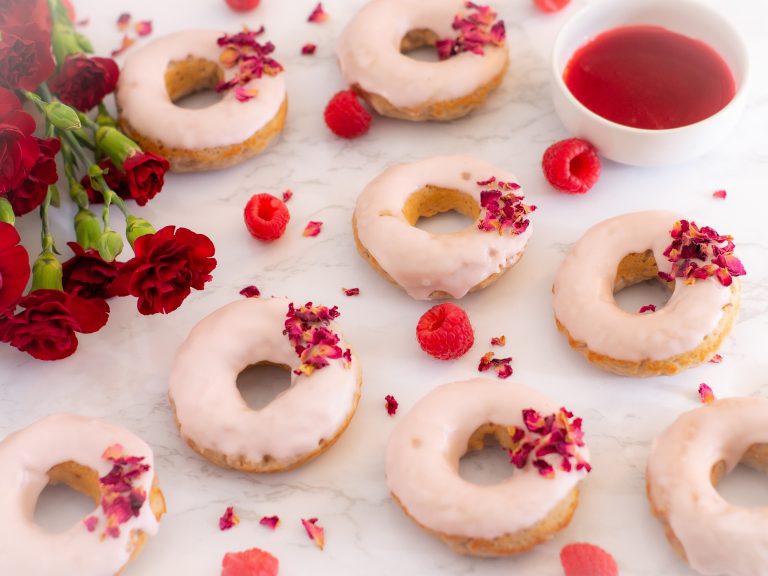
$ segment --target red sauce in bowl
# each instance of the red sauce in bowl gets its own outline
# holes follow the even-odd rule
[[[577,50],[567,64],[563,77],[567,86],[576,99],[593,112],[606,119],[627,126],[645,129],[668,129],[689,125],[714,115],[733,99],[736,89],[732,72],[721,56],[711,47],[705,43],[657,26],[624,26],[602,33]]]

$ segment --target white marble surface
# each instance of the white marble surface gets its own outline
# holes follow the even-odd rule
[[[529,0],[500,0],[496,3],[507,24],[512,60],[504,85],[484,107],[465,119],[449,124],[415,125],[377,118],[369,135],[351,143],[334,138],[323,125],[322,110],[329,97],[342,86],[332,49],[333,41],[361,0],[326,0],[330,21],[320,26],[304,22],[315,0],[264,0],[257,11],[242,17],[229,11],[222,0],[196,2],[135,0],[131,2],[79,0],[80,15],[90,17],[88,32],[99,52],[106,53],[120,43],[114,23],[121,10],[154,21],[156,36],[184,28],[265,24],[285,67],[291,106],[284,137],[265,154],[239,167],[217,173],[169,176],[165,190],[142,212],[158,226],[173,223],[209,234],[216,244],[219,264],[206,292],[196,293],[171,317],[140,317],[131,300],[113,301],[111,321],[99,334],[81,337],[78,355],[57,363],[40,363],[9,347],[0,347],[0,437],[54,411],[70,411],[105,418],[131,429],[152,444],[169,508],[161,529],[126,575],[216,575],[223,553],[259,545],[280,557],[284,575],[561,574],[557,553],[564,544],[580,539],[596,543],[613,552],[626,576],[693,574],[671,551],[646,502],[643,473],[651,439],[681,412],[698,406],[697,385],[707,381],[719,396],[760,395],[768,377],[765,338],[768,333],[768,242],[766,228],[768,89],[765,73],[767,3],[753,0],[720,0],[712,3],[729,13],[748,40],[755,66],[750,104],[741,123],[717,150],[687,165],[662,169],[641,169],[606,163],[599,184],[584,197],[567,197],[549,189],[538,165],[546,145],[567,135],[553,113],[548,91],[548,51],[558,27],[584,2],[578,1],[557,16],[537,14]],[[583,415],[595,469],[583,486],[582,502],[570,526],[549,543],[517,558],[490,560],[460,558],[414,526],[387,497],[383,476],[383,450],[394,421],[383,409],[383,396],[394,393],[404,410],[437,384],[475,376],[477,363],[491,336],[506,333],[515,371],[512,380],[529,384]],[[197,319],[238,296],[239,289],[253,282],[265,293],[340,305],[344,329],[363,361],[365,381],[361,405],[348,431],[327,454],[295,472],[254,477],[214,467],[193,453],[176,434],[165,393],[173,352]],[[702,366],[674,377],[637,380],[612,376],[591,367],[568,347],[552,323],[550,286],[563,253],[590,224],[628,210],[671,208],[734,235],[749,274],[744,280],[743,306],[738,322],[722,348],[723,364]],[[355,199],[364,184],[391,163],[467,151],[516,172],[530,200],[539,205],[534,236],[521,263],[490,288],[461,300],[476,330],[476,346],[458,362],[441,362],[428,358],[415,343],[414,324],[429,304],[414,301],[382,279],[355,253],[350,222]],[[250,194],[263,191],[279,194],[288,187],[296,194],[289,204],[292,219],[285,237],[271,246],[251,240],[242,223],[242,209]],[[766,504],[768,494],[762,476],[740,471],[724,482],[723,492],[736,501]],[[49,526],[88,508],[61,492],[47,499],[40,515]],[[327,548],[321,553],[305,535],[298,519],[317,516],[326,530]],[[227,505],[234,505],[244,521],[230,532],[219,532],[216,522]],[[60,245],[69,237],[70,207],[53,216]],[[39,226],[32,215],[19,224],[28,246],[34,245]],[[260,516],[278,514],[284,522],[274,534],[257,524]],[[303,238],[302,229],[309,219],[326,222],[320,237]],[[499,459],[480,458],[493,472],[473,471],[476,479],[499,473]],[[309,40],[319,45],[316,57],[299,57],[300,46]],[[361,287],[361,297],[345,298],[340,287]],[[729,190],[725,203],[710,197],[720,187]],[[648,292],[634,295],[634,304],[647,303]]]

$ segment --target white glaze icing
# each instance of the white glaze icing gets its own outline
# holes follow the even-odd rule
[[[390,436],[386,451],[386,474],[389,490],[397,497],[413,518],[426,527],[445,534],[491,539],[527,528],[539,521],[585,477],[587,471],[557,472],[552,480],[545,478],[531,465],[516,470],[510,463],[510,478],[496,485],[478,485],[465,481],[458,472],[460,458],[466,452],[468,440],[479,427],[488,423],[523,427],[522,409],[533,408],[544,414],[554,413],[561,407],[524,385],[482,378],[442,385],[425,396],[400,420]],[[579,448],[580,455],[588,462],[589,450],[586,446]]]
[[[410,31],[421,29],[433,30],[440,38],[455,37],[456,33],[452,28],[454,15],[465,12],[465,0],[372,0],[361,9],[346,26],[337,44],[337,53],[342,74],[347,83],[360,85],[364,90],[382,96],[396,107],[416,107],[423,104],[451,100],[472,93],[502,72],[507,61],[507,46],[484,46],[485,55],[463,52],[441,62],[430,62],[415,60],[400,52],[401,39]]]
[[[148,445],[129,431],[100,420],[74,415],[60,414],[47,417],[7,436],[0,444],[0,508],[2,512],[0,524],[0,574],[34,576],[109,576],[116,573],[129,559],[132,549],[130,545],[131,533],[137,529],[152,536],[158,531],[158,524],[147,497],[137,516],[120,525],[120,537],[100,539],[106,520],[100,505],[92,514],[99,519],[96,531],[90,533],[81,521],[62,533],[49,533],[33,522],[33,516],[38,497],[48,483],[48,471],[57,464],[72,461],[94,469],[101,476],[108,474],[113,465],[101,457],[105,449],[115,444],[121,444],[129,456],[142,456],[152,469],[138,478],[134,485],[143,487],[146,493],[150,494],[154,472],[153,454]]]
[[[648,462],[647,475],[650,497],[660,511],[667,516],[669,524],[685,550],[688,561],[695,570],[705,575],[756,576],[765,575],[768,564],[768,509],[732,505],[723,499],[710,482],[711,468],[720,461],[725,461],[726,473],[732,471],[751,444],[768,443],[768,400],[760,398],[727,398],[684,413],[654,441]]]
[[[165,72],[170,62],[183,60],[189,56],[218,63],[222,49],[215,41],[225,33],[213,30],[192,30],[174,33],[157,39],[137,49],[128,56],[120,74],[116,98],[121,113],[138,132],[169,147],[188,149],[201,149],[238,144],[246,140],[263,127],[277,114],[286,96],[284,73],[249,81],[244,88],[258,90],[258,96],[245,102],[238,102],[232,89],[224,92],[220,101],[204,109],[188,109],[177,106],[170,100],[165,83]],[[236,68],[224,70],[224,79],[229,80],[235,75]]]
[[[637,362],[646,359],[661,360],[693,350],[717,327],[723,315],[723,307],[732,300],[732,291],[712,278],[689,284],[677,278],[673,292],[667,303],[653,313],[635,314],[621,310],[616,304],[613,296],[614,280],[619,263],[625,255],[652,250],[660,271],[669,273],[673,264],[662,254],[672,241],[670,232],[680,215],[662,211],[647,211],[622,215],[604,221],[590,228],[574,246],[562,264],[555,279],[553,303],[555,316],[575,339],[584,342],[591,351],[617,359]]]
[[[321,440],[333,438],[354,410],[361,368],[355,353],[348,368],[343,361],[332,360],[328,366],[314,372],[309,376],[292,372],[299,367],[299,359],[287,337],[282,334],[289,301],[283,298],[249,298],[229,304],[212,313],[197,324],[177,352],[170,378],[169,396],[174,403],[182,435],[191,439],[200,447],[229,455],[241,455],[253,462],[258,462],[267,455],[276,460],[292,460],[317,450]],[[260,410],[251,410],[242,397],[236,385],[237,375],[248,366],[264,361],[291,367],[291,386]],[[336,325],[331,327],[341,338],[340,347],[349,348]]]
[[[482,188],[475,183],[495,176],[499,181],[518,182],[515,176],[484,161],[466,156],[440,156],[413,163],[391,166],[367,185],[357,200],[355,215],[359,240],[387,273],[414,299],[428,299],[432,291],[445,291],[455,298],[461,298],[473,287],[492,275],[512,266],[520,257],[532,233],[532,224],[521,234],[516,236],[479,230],[475,221],[465,229],[449,234],[433,234],[410,225],[403,213],[403,206],[413,193],[429,185],[460,191],[470,196],[479,204]],[[515,193],[522,195],[522,190]]]

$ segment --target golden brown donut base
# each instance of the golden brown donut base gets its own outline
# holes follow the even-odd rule
[[[177,429],[184,440],[191,448],[212,463],[224,468],[231,468],[250,473],[273,473],[290,471],[312,460],[330,448],[338,439],[348,427],[356,411],[360,399],[362,383],[362,376],[359,372],[357,382],[357,388],[352,407],[347,418],[337,430],[332,437],[321,440],[316,450],[298,456],[292,459],[279,460],[269,455],[265,455],[260,461],[248,460],[243,454],[226,454],[201,446],[183,434],[180,423],[176,414],[176,408],[172,398],[169,398]],[[255,364],[252,366],[274,366],[290,370],[290,366],[264,361]]]
[[[239,163],[262,152],[283,129],[287,112],[287,96],[277,113],[267,124],[244,141],[233,145],[198,149],[187,149],[168,146],[137,131],[121,113],[118,120],[121,129],[145,151],[152,152],[168,159],[172,170],[178,172],[200,171],[222,169]],[[165,74],[166,87],[170,98],[174,102],[197,91],[213,89],[224,75],[218,64],[204,59],[188,57],[184,60],[171,62]]]
[[[666,537],[672,548],[680,558],[687,562],[687,556],[683,546],[670,525],[667,511],[653,500],[650,486],[651,478],[646,477],[646,492],[653,514],[663,525]],[[768,443],[752,444],[742,457],[740,463],[764,473],[768,473]],[[711,485],[716,486],[725,475],[726,463],[721,460],[714,465],[710,472]]]
[[[508,66],[508,53],[503,70],[491,80],[471,93],[457,99],[433,102],[428,102],[418,106],[401,108],[394,105],[381,95],[364,90],[359,84],[353,84],[352,89],[357,93],[380,115],[400,119],[414,121],[447,121],[463,117],[484,103],[490,93],[500,86]],[[401,42],[401,52],[405,53],[424,46],[434,46],[438,39],[436,34],[430,30],[420,29],[410,31]]]
[[[101,492],[98,472],[91,468],[72,461],[68,461],[55,466],[48,471],[49,484],[54,485],[62,483],[79,492],[91,498],[97,506],[101,506]],[[159,486],[156,473],[153,478],[152,487],[148,496],[150,507],[158,522],[166,511],[166,507],[163,494]],[[130,543],[131,555],[127,562],[116,572],[115,576],[120,576],[128,565],[136,558],[146,543],[148,535],[142,531],[136,529],[131,532],[131,539]]]
[[[738,279],[734,279],[731,289],[731,302],[724,307],[724,314],[715,330],[704,338],[700,345],[690,351],[660,360],[649,359],[636,362],[618,359],[591,351],[584,342],[575,339],[564,325],[555,317],[555,321],[559,331],[566,336],[571,347],[585,356],[587,360],[605,370],[616,374],[639,377],[646,377],[675,374],[681,371],[709,361],[718,350],[724,338],[730,333],[739,309],[740,301],[740,285]],[[616,275],[614,293],[624,288],[643,281],[658,278],[658,269],[652,251],[629,254],[620,263]]]
[[[465,555],[490,557],[514,555],[525,552],[550,539],[569,524],[579,502],[579,490],[576,486],[566,497],[557,502],[546,516],[530,527],[491,539],[477,538],[461,535],[454,535],[441,532],[425,526],[416,520],[395,494],[391,493],[393,499],[410,519],[421,528],[449,545],[455,552]],[[508,449],[513,446],[507,427],[490,423],[482,426],[475,431],[468,441],[468,452],[484,449],[486,436],[495,436],[500,445]]]
[[[430,217],[436,214],[454,210],[466,216],[475,222],[478,218],[480,213],[480,207],[472,197],[459,191],[428,185],[413,193],[408,199],[402,210],[407,221],[413,226],[423,217]],[[358,231],[356,218],[353,214],[353,230],[356,247],[360,255],[382,276],[393,284],[400,286],[381,266],[360,240]],[[474,292],[486,287],[502,276],[511,266],[507,266],[499,272],[494,273],[471,288],[468,293]],[[430,294],[429,299],[449,299],[455,297],[444,291],[435,290]],[[521,254],[516,262],[523,258]],[[386,212],[379,215],[386,216]]]

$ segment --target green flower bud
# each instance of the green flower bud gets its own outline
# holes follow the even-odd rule
[[[12,206],[8,200],[4,197],[0,196],[0,222],[4,222],[13,225],[15,224],[15,215]]]
[[[55,59],[58,65],[62,65],[68,56],[82,53],[83,51],[78,40],[76,33],[69,22],[63,22],[57,19],[52,28],[52,45]]]
[[[123,242],[122,238],[117,232],[108,229],[103,232],[97,240],[96,247],[102,259],[108,262],[114,261],[123,249]]]
[[[89,199],[84,187],[76,180],[72,177],[68,178],[69,194],[78,207],[83,208],[88,207]]]
[[[96,132],[95,136],[97,148],[109,157],[116,166],[121,169],[126,158],[141,151],[141,148],[134,142],[115,128],[110,126],[101,126]]]
[[[144,219],[133,216],[129,216],[126,220],[126,236],[131,246],[133,247],[136,239],[141,236],[149,234],[154,234],[156,231],[150,222]]]
[[[102,229],[100,221],[94,213],[87,209],[80,209],[76,215],[74,220],[76,237],[77,242],[81,245],[84,250],[91,248],[96,248],[99,240],[102,234]]]
[[[61,204],[61,200],[59,188],[56,184],[51,184],[48,188],[50,196],[50,204],[55,207],[59,208]]]
[[[93,46],[90,40],[84,35],[76,32],[75,34],[78,44],[82,51],[89,54],[94,52]]]
[[[67,131],[71,130],[75,130],[82,127],[76,111],[61,102],[55,101],[46,104],[44,110],[47,118],[56,128]]]
[[[33,265],[32,284],[31,290],[46,289],[63,290],[62,278],[63,274],[62,269],[62,265],[54,253],[46,250],[40,254]]]

